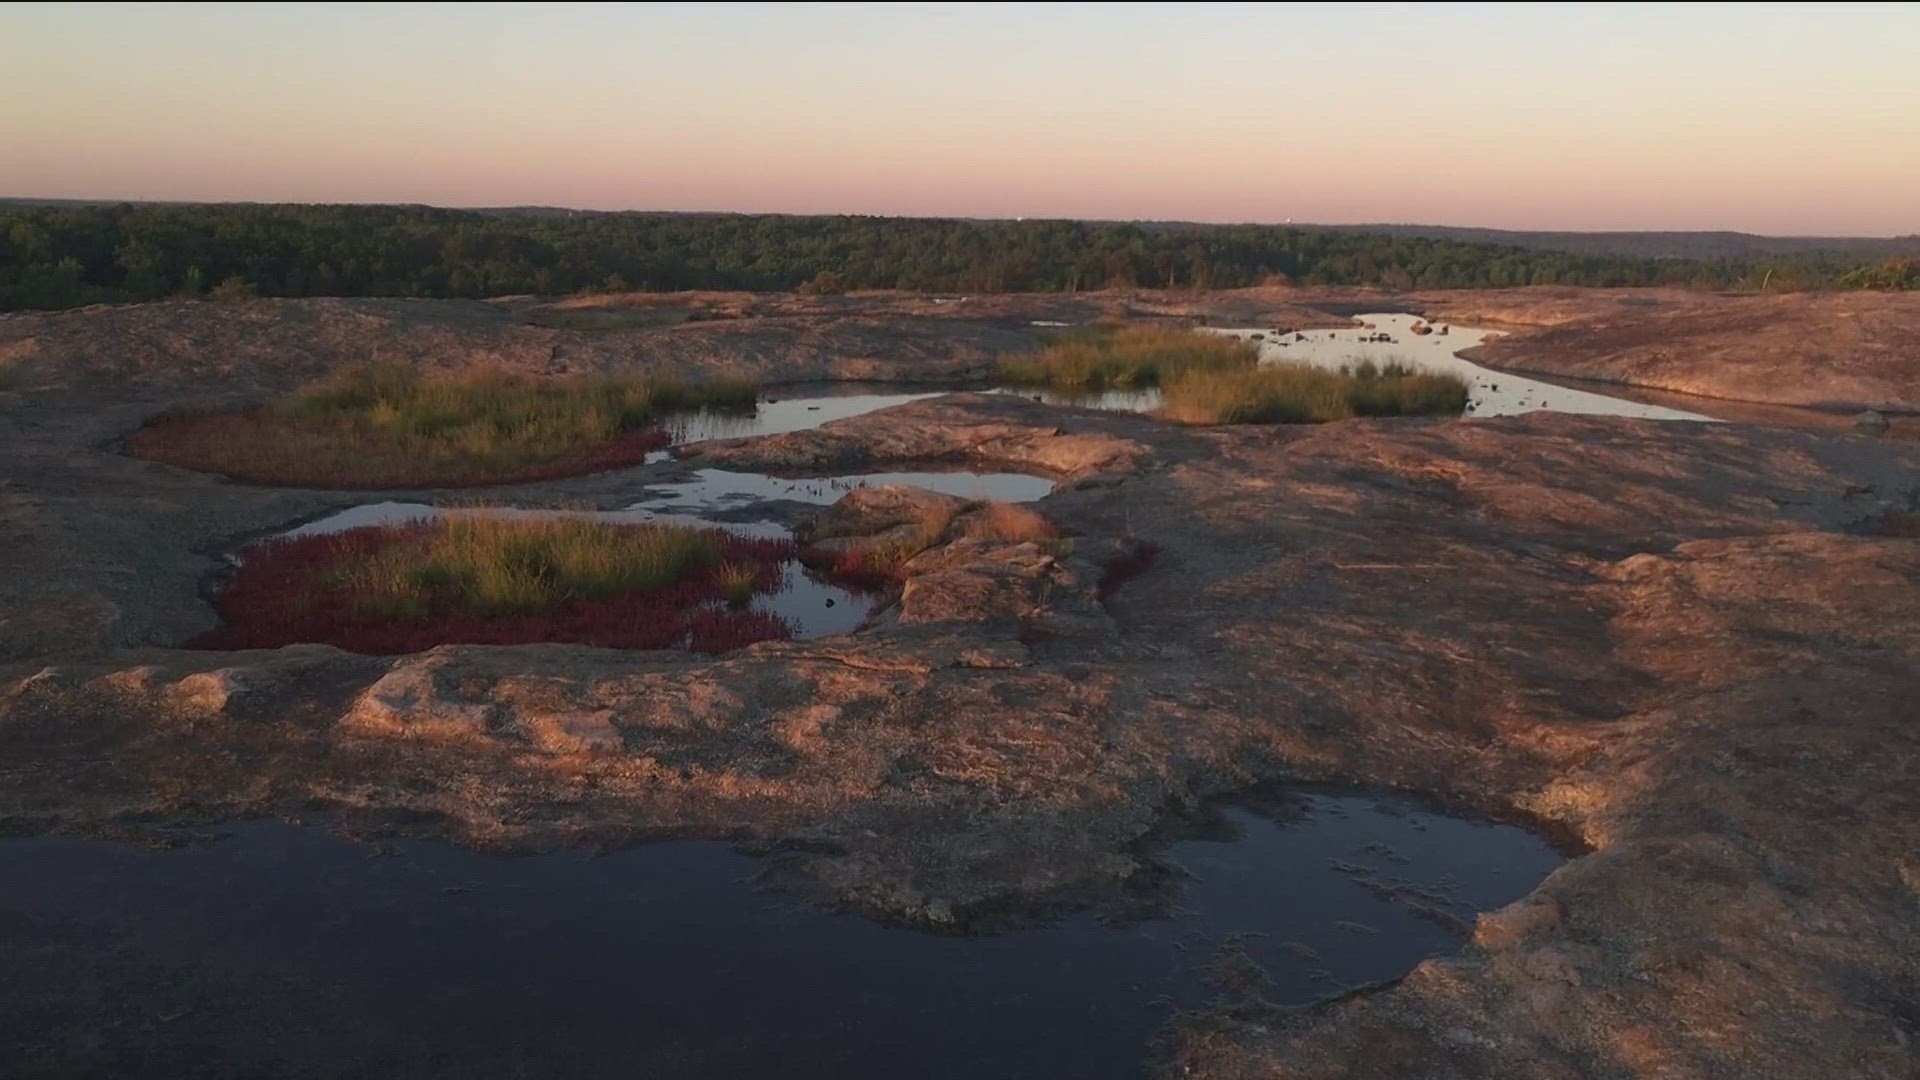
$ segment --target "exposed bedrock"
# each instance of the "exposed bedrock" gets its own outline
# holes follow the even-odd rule
[[[334,496],[268,491],[148,469],[99,447],[108,426],[50,415],[20,425],[22,452],[0,464],[0,527],[8,541],[0,679],[0,816],[10,828],[146,831],[167,822],[326,809],[348,827],[448,834],[483,846],[524,847],[666,835],[733,836],[766,857],[772,879],[883,918],[926,925],[995,925],[1163,895],[1138,846],[1156,824],[1209,796],[1299,777],[1398,789],[1551,825],[1590,847],[1517,904],[1483,918],[1461,955],[1424,964],[1401,983],[1298,1014],[1247,1003],[1184,1022],[1167,1049],[1169,1070],[1197,1076],[1909,1076],[1920,1010],[1920,739],[1912,720],[1920,653],[1920,542],[1880,526],[1920,507],[1920,446],[1753,427],[1566,417],[1198,430],[991,395],[915,402],[804,433],[705,447],[696,464],[806,471],[928,463],[1043,471],[1061,486],[1035,506],[1073,545],[957,535],[908,560],[893,602],[857,633],[704,657],[566,646],[454,647],[378,659],[313,646],[231,655],[172,650],[167,635],[208,617],[198,589],[224,552],[256,532],[313,514]],[[1104,589],[1105,562],[1151,546],[1158,556]]]

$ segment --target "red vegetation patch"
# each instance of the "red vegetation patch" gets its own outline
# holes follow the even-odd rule
[[[686,647],[693,651],[709,653],[725,652],[764,640],[784,640],[791,636],[791,628],[783,619],[771,613],[751,610],[728,610],[704,608],[695,611],[688,620],[690,639]]]
[[[657,427],[618,432],[606,440],[547,454],[510,447],[483,456],[439,451],[368,430],[294,416],[266,408],[218,412],[180,411],[159,416],[128,441],[134,457],[262,484],[352,490],[416,487],[468,487],[548,480],[642,465],[647,454],[671,445],[671,434]]]
[[[344,570],[367,564],[381,549],[442,527],[438,523],[357,529],[330,535],[271,541],[253,548],[214,604],[227,625],[191,640],[186,647],[221,650],[280,647],[298,643],[323,643],[359,653],[392,654],[421,651],[443,643],[512,644],[567,642],[622,649],[686,648],[716,653],[760,641],[788,639],[794,630],[784,620],[767,612],[727,607],[721,573],[726,566],[752,565],[757,593],[779,588],[783,563],[795,556],[791,542],[751,538],[715,531],[721,558],[661,588],[590,599],[569,599],[550,609],[520,614],[477,614],[443,598],[418,616],[373,614],[355,589],[337,583]]]

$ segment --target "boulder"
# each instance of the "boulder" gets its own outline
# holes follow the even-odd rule
[[[1876,410],[1868,409],[1856,415],[1854,419],[1855,429],[1862,434],[1873,436],[1885,435],[1890,426],[1890,422],[1884,414]]]

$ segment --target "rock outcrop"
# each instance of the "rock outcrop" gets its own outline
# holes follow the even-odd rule
[[[312,647],[224,655],[171,647],[213,619],[203,590],[234,546],[342,504],[344,496],[253,488],[131,462],[112,445],[154,402],[72,390],[0,404],[0,819],[8,830],[130,830],[259,814],[324,812],[336,823],[509,849],[665,835],[734,837],[768,858],[769,879],[877,918],[940,928],[1011,926],[1077,909],[1140,911],[1143,844],[1176,809],[1278,781],[1319,780],[1394,789],[1534,822],[1578,840],[1586,849],[1517,904],[1483,917],[1459,955],[1423,964],[1403,981],[1295,1014],[1247,1006],[1184,1018],[1164,1046],[1169,1074],[1197,1077],[1910,1076],[1920,1007],[1920,744],[1911,716],[1920,652],[1920,546],[1900,523],[1920,505],[1920,445],[1765,428],[1546,415],[1449,422],[1354,421],[1311,428],[1188,428],[986,394],[927,400],[801,433],[703,447],[698,462],[797,470],[921,464],[1044,470],[1062,482],[1037,508],[1072,547],[953,530],[902,566],[898,600],[856,633],[703,657],[569,646],[455,647],[387,659]],[[620,503],[638,474],[543,486],[536,497]],[[874,492],[845,506],[847,516],[913,515],[930,500]]]
[[[1920,411],[1920,293],[1855,292],[1730,295],[1668,290],[1509,290],[1419,294],[1427,313],[1457,323],[1513,329],[1469,351],[1469,358],[1494,367],[1630,385],[1722,399],[1853,412],[1866,409],[1905,413]]]

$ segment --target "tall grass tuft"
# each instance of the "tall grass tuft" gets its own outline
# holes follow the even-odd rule
[[[1162,385],[1165,403],[1161,414],[1180,422],[1199,424],[1240,423],[1317,423],[1363,416],[1460,415],[1469,399],[1467,382],[1454,375],[1420,372],[1403,364],[1378,365],[1368,361],[1337,371],[1303,363],[1271,363],[1247,371],[1188,371]]]
[[[298,393],[282,410],[290,415],[368,425],[388,437],[422,441],[464,438],[508,444],[534,444],[601,439],[667,412],[703,409],[752,410],[758,387],[746,380],[721,380],[695,385],[671,376],[612,376],[554,379],[488,369],[431,376],[410,363],[367,362],[348,366]]]
[[[968,505],[961,531],[964,536],[986,538],[1008,543],[1041,543],[1059,538],[1059,532],[1046,517],[1031,508],[1004,502],[992,501]]]
[[[1206,371],[1235,371],[1252,369],[1258,362],[1258,347],[1253,343],[1222,335],[1161,327],[1132,326],[1115,329],[1096,328],[1064,334],[1039,351],[1002,357],[999,363],[1000,378],[1014,384],[1086,390],[1142,388],[1157,386],[1184,374]]]
[[[348,488],[469,485],[540,479],[635,464],[670,440],[665,432],[645,426],[661,414],[697,410],[751,411],[755,406],[757,386],[741,379],[693,384],[667,375],[552,379],[494,370],[431,375],[405,363],[369,362],[348,366],[277,405],[239,413],[184,414],[161,418],[131,440],[135,455],[265,483]]]
[[[795,555],[792,541],[750,538],[720,530],[649,524],[613,524],[578,518],[537,518],[471,513],[429,523],[357,529],[341,533],[270,541],[251,550],[215,602],[225,624],[193,642],[200,647],[223,649],[274,647],[309,640],[368,653],[410,652],[449,642],[488,644],[571,641],[608,647],[723,649],[792,633],[784,619],[753,607],[753,597],[781,589],[784,564]]]
[[[463,515],[450,518],[437,527],[413,532],[381,548],[365,564],[342,571],[331,583],[350,590],[370,614],[423,615],[430,609],[445,607],[485,615],[523,614],[554,607],[568,600],[598,598],[629,591],[657,590],[676,583],[693,569],[719,560],[721,543],[712,533],[668,526],[620,525],[570,519],[524,519]]]
[[[716,576],[722,592],[729,606],[736,609],[743,608],[750,604],[755,591],[758,574],[756,567],[748,563],[727,562],[720,567]]]

